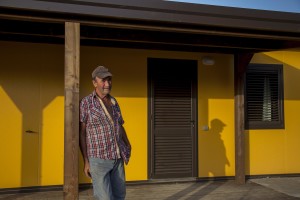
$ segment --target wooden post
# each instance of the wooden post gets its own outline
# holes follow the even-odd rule
[[[235,98],[235,179],[238,184],[245,184],[245,130],[244,97],[244,85],[246,68],[251,60],[254,54],[235,54],[234,61],[234,76]]]
[[[79,66],[80,44],[80,24],[78,23],[66,22],[65,25],[65,92],[64,135],[64,200],[73,200],[78,199],[78,161],[79,139]]]

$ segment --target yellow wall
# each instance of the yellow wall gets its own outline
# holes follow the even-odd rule
[[[54,45],[4,42],[0,42],[0,100],[1,104],[0,109],[0,157],[2,161],[0,167],[0,188],[20,187],[42,185],[55,185],[63,183],[63,132],[64,90],[63,86],[64,60],[64,46]],[[27,130],[31,130],[36,133],[26,133]]]
[[[119,101],[125,121],[125,127],[133,147],[132,157],[130,162],[126,169],[127,180],[147,180],[147,157],[148,153],[147,148],[147,90],[147,57],[183,59],[189,59],[198,60],[198,74],[199,78],[198,87],[199,137],[199,165],[199,176],[203,177],[212,176],[232,176],[234,173],[234,123],[233,108],[234,104],[233,99],[233,57],[229,55],[179,52],[155,51],[89,47],[81,47],[81,97],[87,95],[92,89],[90,74],[94,67],[100,64],[109,67],[113,74],[113,88],[112,93]],[[222,131],[218,133],[214,130],[202,131],[202,126],[209,125],[212,119],[219,119],[228,125]],[[204,66],[200,60],[204,56],[210,56],[215,59],[215,65],[211,66]],[[219,134],[219,138],[210,137],[214,133]],[[212,141],[213,145],[207,143]]]
[[[214,56],[215,60],[215,65],[211,66],[199,66],[198,79],[199,85],[198,92],[199,96],[198,96],[199,138],[199,176],[202,177],[227,176],[233,176],[235,167],[234,156],[234,102],[233,98],[234,94],[233,60],[233,56],[225,55],[221,55],[217,56]],[[206,125],[209,129],[205,130]],[[223,127],[222,123],[227,125]]]
[[[262,174],[277,174],[300,173],[300,156],[299,158],[300,147],[299,143],[300,139],[299,112],[300,114],[300,63],[299,59],[300,55],[300,50],[293,50],[289,51],[280,51],[256,54],[251,61],[251,63],[283,64],[284,86],[284,107],[285,129],[273,130],[251,130],[246,132],[246,149],[247,153],[246,164],[246,173],[251,175]]]
[[[93,89],[91,81],[91,71],[98,65],[108,66],[113,74],[113,86],[112,95],[116,97],[119,102],[125,121],[125,127],[133,148],[131,161],[126,167],[127,181],[147,180],[148,166],[148,138],[147,111],[148,107],[147,86],[147,57],[198,60],[198,168],[199,177],[227,176],[234,176],[235,165],[234,160],[234,120],[233,55],[217,54],[161,51],[92,47],[81,47],[80,92],[81,98],[89,94]],[[8,42],[0,42],[0,121],[0,157],[3,161],[0,167],[0,188],[21,187],[37,185],[54,185],[63,184],[63,178],[64,84],[64,45],[54,45]],[[296,92],[299,84],[299,52],[275,52],[255,55],[251,62],[266,63],[284,63],[285,121],[286,128],[282,130],[252,130],[246,133],[247,167],[247,174],[299,173],[300,161],[297,153],[300,149],[299,140],[298,114],[300,110],[300,93]],[[202,56],[210,56],[215,59],[215,64],[211,66],[204,66],[201,61]],[[82,173],[83,163],[80,155],[80,183],[91,182]],[[28,129],[37,130],[36,134],[24,133]]]
[[[21,149],[22,139],[20,130],[22,126],[22,114],[16,106],[10,97],[6,92],[2,86],[0,86],[0,98],[1,102],[0,111],[0,119],[1,123],[0,128],[0,156],[1,160],[0,173],[1,178],[0,183],[0,188],[5,187],[15,187],[20,186],[21,182],[20,178],[21,174]],[[4,113],[9,113],[9,115],[5,115]],[[8,134],[13,132],[17,134]]]
[[[64,47],[60,45],[54,45],[8,42],[0,42],[0,65],[0,93],[1,107],[0,118],[3,122],[0,127],[0,145],[1,159],[8,161],[0,167],[0,187],[3,188],[39,185],[55,185],[63,183],[63,114],[64,100],[63,95]],[[227,55],[141,50],[135,50],[111,48],[87,47],[81,47],[81,55],[80,94],[81,98],[90,93],[93,89],[90,76],[92,69],[98,65],[104,65],[110,68],[113,74],[113,89],[112,93],[119,101],[125,121],[125,126],[133,148],[131,161],[126,168],[128,181],[141,180],[147,180],[148,161],[147,104],[147,61],[148,57],[198,60],[199,65],[198,70],[199,80],[198,84],[199,106],[199,176],[207,176],[209,172],[214,176],[233,175],[234,170],[233,127],[233,85],[232,56]],[[212,130],[202,132],[202,126],[209,125],[212,119],[218,119],[227,124],[219,138],[213,141],[215,148],[210,148],[207,142],[211,140]],[[211,55],[217,63],[213,66],[203,66],[200,59],[204,55]],[[91,182],[82,173],[82,159],[80,155],[80,182]],[[214,162],[208,162],[212,156],[222,161],[217,163],[220,167],[216,168]],[[36,129],[38,134],[29,135],[24,132],[28,129]],[[30,143],[23,137],[35,137],[34,143]],[[30,146],[36,148],[36,155],[30,155]],[[34,128],[27,124],[27,118],[38,127]],[[31,182],[27,181],[31,175],[35,177]],[[31,110],[37,110],[34,115],[30,115]],[[7,154],[8,149],[12,150],[11,154]],[[222,87],[220,91],[215,87]],[[37,172],[31,169],[35,167]],[[27,90],[23,91],[26,85]]]

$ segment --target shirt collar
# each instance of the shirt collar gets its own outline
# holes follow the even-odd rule
[[[96,92],[96,90],[94,90],[92,94],[93,98],[97,98],[98,96]],[[111,100],[111,95],[109,94],[107,94],[107,98],[108,96]]]
[[[94,98],[97,97],[97,94],[95,90],[94,90],[92,94],[92,95]]]

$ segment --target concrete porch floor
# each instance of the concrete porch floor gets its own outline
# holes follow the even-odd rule
[[[127,193],[126,200],[196,200],[200,199],[207,200],[250,200],[266,200],[270,199],[271,200],[300,199],[300,177],[286,177],[282,178],[260,178],[248,180],[245,185],[237,185],[234,180],[222,181],[189,182],[181,183],[161,183],[155,184],[133,185],[127,186]],[[32,199],[33,200],[63,200],[63,191],[50,191],[48,192],[25,193],[11,194],[4,194],[0,195],[0,199],[11,200],[15,199],[26,200]],[[90,200],[94,199],[92,189],[85,190],[81,190],[79,194],[79,200]]]

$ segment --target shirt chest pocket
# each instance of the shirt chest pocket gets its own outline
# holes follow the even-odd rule
[[[89,119],[90,123],[95,124],[103,124],[103,121],[105,121],[106,117],[104,112],[102,112],[99,110],[92,108],[91,110],[90,108],[90,112]]]

